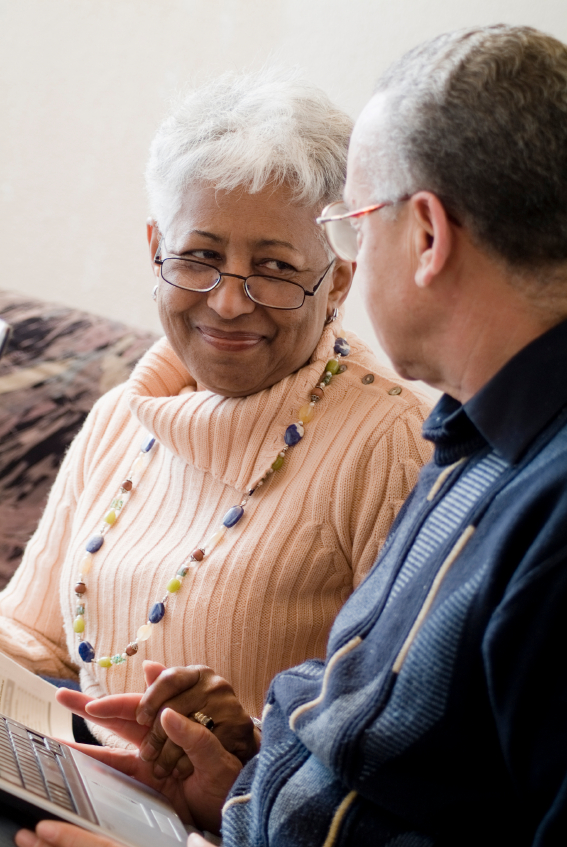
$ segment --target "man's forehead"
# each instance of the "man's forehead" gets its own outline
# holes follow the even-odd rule
[[[359,142],[366,143],[376,141],[381,128],[385,121],[387,108],[387,99],[382,92],[373,96],[365,106],[357,119],[351,137]]]
[[[356,122],[350,141],[344,199],[348,206],[360,205],[361,200],[369,200],[369,193],[373,191],[373,175],[375,170],[385,123],[385,104],[383,95],[375,95],[364,108]]]

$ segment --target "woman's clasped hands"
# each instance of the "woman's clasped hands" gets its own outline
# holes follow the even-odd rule
[[[245,764],[258,752],[260,744],[260,734],[238,700],[230,684],[207,666],[176,667],[167,669],[158,663],[145,661],[144,666],[147,688],[136,709],[136,720],[139,725],[149,729],[140,746],[140,755],[144,760],[154,762],[154,775],[165,776],[175,771],[182,779],[193,771],[191,763],[181,748],[168,738],[161,722],[161,714],[166,707],[188,717],[199,714],[210,718],[215,725],[212,730],[225,749]],[[111,698],[96,701],[89,713],[102,716]]]
[[[244,710],[229,683],[206,666],[179,667],[167,669],[159,663],[146,661],[144,667],[147,688],[144,694],[111,695],[97,699],[69,689],[60,689],[57,694],[58,701],[86,719],[116,733],[138,748],[137,754],[114,748],[85,748],[86,752],[150,785],[168,797],[184,821],[214,832],[219,831],[222,805],[243,764],[259,752],[260,734]],[[215,723],[212,730],[198,723],[194,717],[195,711],[210,718]]]

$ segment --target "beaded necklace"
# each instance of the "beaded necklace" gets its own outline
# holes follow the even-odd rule
[[[232,506],[224,516],[220,527],[208,538],[192,551],[166,585],[166,594],[151,606],[147,622],[139,627],[135,639],[128,644],[123,652],[115,655],[96,658],[94,646],[85,639],[85,626],[87,585],[86,578],[91,569],[94,557],[104,544],[106,535],[117,522],[129,499],[135,486],[139,483],[155,451],[156,439],[150,434],[144,441],[127,477],[122,483],[96,533],[89,538],[79,566],[79,576],[74,590],[78,600],[73,627],[78,639],[78,652],[82,661],[88,664],[94,661],[103,669],[121,664],[137,654],[140,642],[147,641],[151,636],[154,626],[160,623],[164,617],[169,599],[179,591],[187,574],[196,570],[209,553],[219,544],[226,532],[238,523],[250,498],[267,480],[269,476],[283,466],[287,449],[297,444],[304,436],[304,425],[312,419],[315,406],[324,396],[324,391],[334,376],[345,371],[347,365],[341,364],[340,359],[349,355],[350,348],[345,338],[336,338],[333,350],[335,356],[327,362],[324,373],[319,383],[311,390],[309,401],[299,409],[297,422],[288,426],[284,435],[284,445],[263,477],[245,495],[238,505]]]

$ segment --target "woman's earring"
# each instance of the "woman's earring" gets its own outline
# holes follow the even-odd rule
[[[153,289],[152,296],[153,300],[155,301],[157,300],[158,288],[158,284],[156,284]]]
[[[335,307],[330,315],[328,315],[325,321],[325,326],[329,325],[330,324],[336,320],[338,316],[338,309]]]

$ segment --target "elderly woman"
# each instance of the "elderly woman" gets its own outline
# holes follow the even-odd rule
[[[324,205],[341,196],[351,121],[319,91],[288,74],[224,77],[185,98],[162,125],[152,145],[147,178],[152,217],[148,225],[149,252],[155,277],[154,296],[165,334],[138,365],[129,381],[99,400],[65,458],[42,519],[15,576],[0,598],[0,648],[40,675],[80,678],[81,689],[92,697],[144,690],[143,658],[169,666],[208,664],[229,681],[249,715],[259,715],[267,685],[277,671],[324,653],[328,631],[340,607],[368,571],[398,509],[430,452],[420,436],[425,401],[391,379],[362,341],[342,331],[337,316],[351,284],[353,266],[330,256],[314,221]],[[116,743],[111,733],[98,730],[103,741]]]

